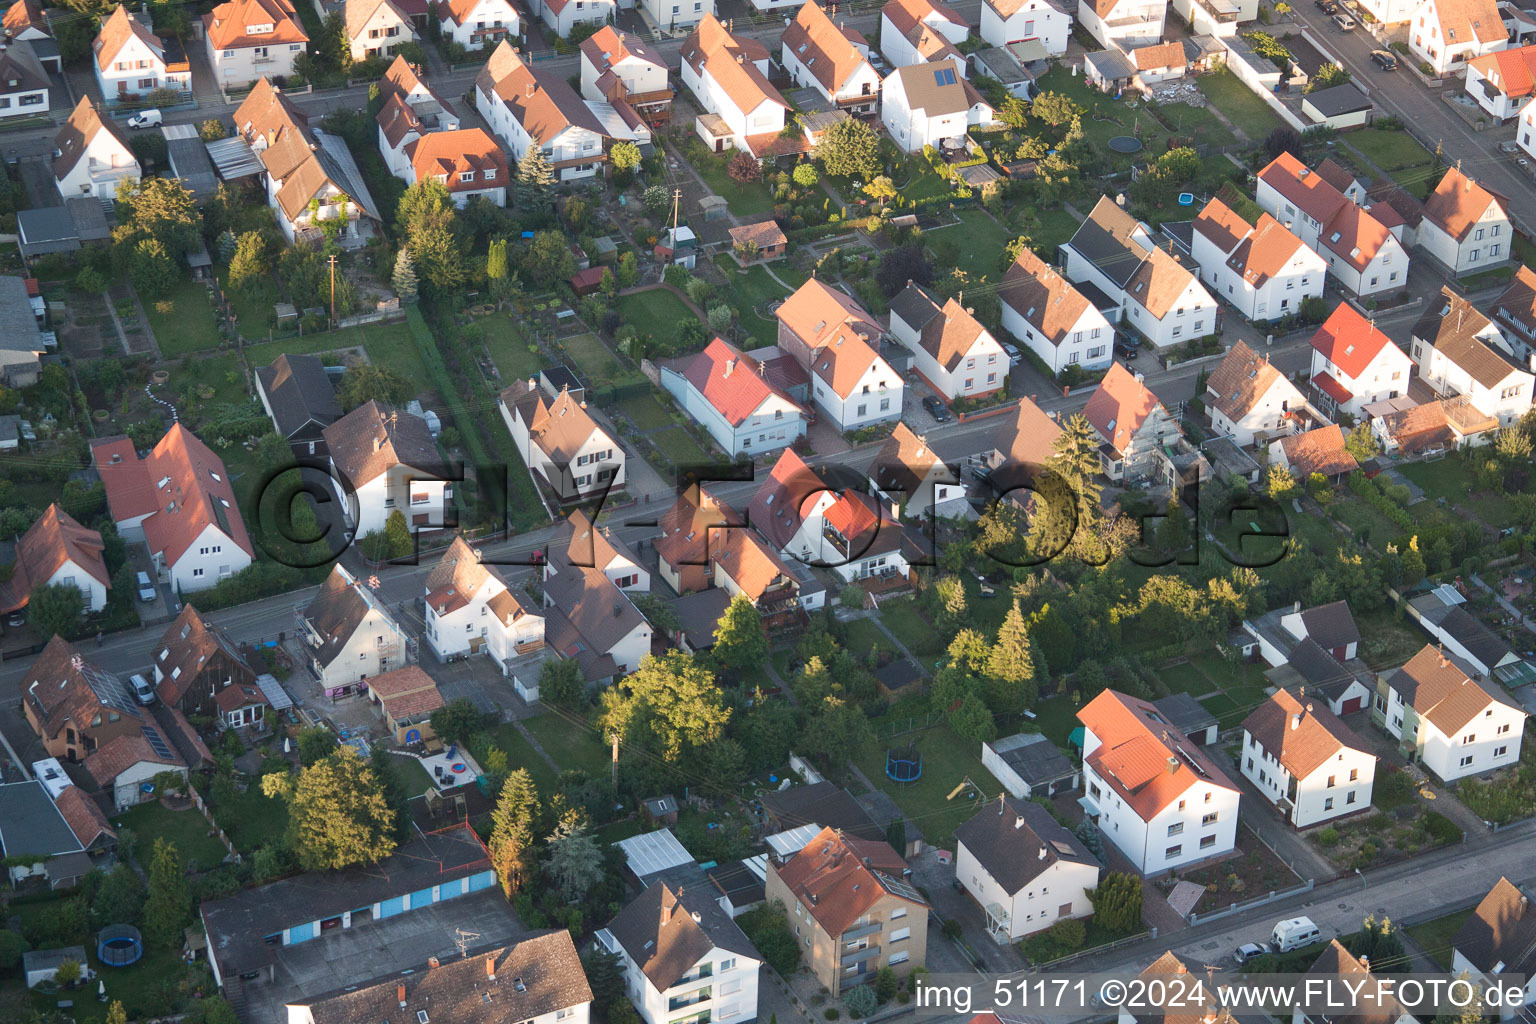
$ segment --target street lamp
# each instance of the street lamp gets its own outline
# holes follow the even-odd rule
[[[1362,881],[1362,891],[1368,890],[1368,882],[1364,877],[1362,870],[1359,867],[1354,869],[1356,875],[1360,877]]]

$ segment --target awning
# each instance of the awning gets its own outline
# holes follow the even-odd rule
[[[262,674],[256,678],[256,684],[274,711],[281,710],[295,706],[293,700],[275,677],[270,674]]]

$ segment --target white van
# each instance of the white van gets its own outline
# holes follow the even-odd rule
[[[1299,917],[1279,922],[1274,928],[1272,934],[1272,942],[1275,953],[1285,953],[1308,946],[1319,941],[1321,937],[1319,929],[1309,917]]]
[[[163,122],[162,112],[158,109],[148,109],[139,112],[128,118],[126,123],[130,128],[139,129],[161,126]]]

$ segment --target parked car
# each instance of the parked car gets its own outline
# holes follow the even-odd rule
[[[1317,5],[1322,12],[1327,15],[1333,15],[1339,13],[1339,5],[1333,0],[1318,0]]]
[[[1332,16],[1333,21],[1341,31],[1349,32],[1354,30],[1356,26],[1355,20],[1349,15],[1341,12],[1337,13]]]
[[[1388,71],[1396,71],[1398,64],[1396,56],[1389,51],[1377,49],[1371,52],[1371,60],[1383,70]]]
[[[1321,932],[1317,925],[1308,917],[1303,916],[1278,922],[1273,929],[1272,941],[1274,952],[1287,953],[1321,941]]]
[[[7,618],[7,625],[13,628],[24,626],[27,620],[25,610],[19,609],[9,614]]]
[[[1010,366],[1016,366],[1023,360],[1023,356],[1020,350],[1014,345],[1004,342],[1001,346],[1009,358]]]
[[[134,673],[130,677],[130,682],[136,698],[141,705],[149,705],[154,703],[156,698],[154,687],[143,674]]]
[[[1247,943],[1238,947],[1234,954],[1234,960],[1239,966],[1255,958],[1272,953],[1273,949],[1269,943]]]
[[[139,600],[147,603],[152,602],[157,598],[157,591],[147,572],[139,571],[136,576]]]
[[[148,109],[139,112],[128,118],[126,123],[130,128],[141,129],[161,126],[163,122],[163,116],[161,111],[157,109]]]
[[[1115,341],[1114,350],[1115,354],[1120,356],[1128,360],[1135,360],[1139,355],[1139,351],[1140,347],[1139,342],[1124,339]]]
[[[934,418],[936,422],[947,422],[952,418],[949,410],[939,398],[930,395],[923,398],[922,403],[924,407]]]

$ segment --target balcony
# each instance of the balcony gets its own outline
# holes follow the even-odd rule
[[[871,934],[878,933],[882,927],[882,922],[873,922],[868,924],[854,928],[844,932],[840,938],[845,942],[852,941]]]
[[[1198,5],[1217,22],[1223,24],[1237,22],[1241,16],[1241,7],[1232,0],[1197,0]]]
[[[675,1011],[698,1005],[712,998],[712,986],[706,986],[681,996],[674,996],[668,1000],[668,1011]]]
[[[846,968],[879,957],[882,948],[878,945],[872,945],[865,948],[845,953],[840,960],[840,966]]]

